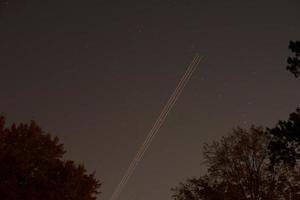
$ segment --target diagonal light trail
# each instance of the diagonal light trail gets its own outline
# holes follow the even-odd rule
[[[191,73],[195,70],[195,66],[199,60],[196,56],[193,62],[180,82],[178,86],[175,90],[168,102],[161,113],[155,124],[149,133],[144,143],[139,150],[137,154],[131,163],[129,167],[113,195],[111,199],[114,199],[118,197],[123,188],[126,184],[128,179],[129,179],[133,172],[140,159],[142,159],[143,155],[146,151],[157,132],[159,128],[163,123],[163,122],[171,107],[173,103],[174,101],[174,103],[181,92],[183,88],[186,84],[187,82],[186,80],[190,77]]]
[[[144,142],[139,149],[136,155],[128,168],[127,172],[124,177],[123,177],[119,187],[120,191],[124,183],[125,185],[126,183],[128,178],[130,177],[139,161],[141,160],[143,155],[149,147],[150,143],[153,139],[159,128],[163,122],[163,117],[166,116],[169,111],[171,107],[170,103],[174,102],[175,99],[178,95],[180,91],[181,93],[182,87],[180,89],[179,86],[185,85],[187,81],[186,80],[193,70],[193,66],[189,67],[185,74],[178,85],[178,86],[173,93],[167,104],[166,104],[159,117],[156,121],[153,127],[147,136]],[[190,64],[196,65],[198,61],[194,59],[194,60],[195,61]]]
[[[160,128],[163,124],[167,116],[176,102],[178,98],[183,90],[189,79],[195,70],[196,69],[196,65],[198,64],[200,60],[199,59],[191,69],[189,73],[182,83],[181,87],[177,88],[178,89],[175,94],[175,91],[172,96],[174,98],[170,98],[170,99],[166,106],[165,105],[164,114],[158,120],[159,123],[157,125],[154,129],[150,137],[149,136],[149,140],[143,149],[141,147],[142,151],[139,158],[138,157],[138,161],[142,159],[145,152],[146,152],[150,145],[153,139],[154,139]]]
[[[165,113],[167,110],[171,101],[173,101],[174,97],[174,95],[172,95],[170,99],[166,105],[165,106],[161,113],[162,113],[158,119],[156,121],[152,129],[148,135],[147,136],[144,142],[139,149],[136,155],[128,168],[127,173],[124,174],[127,175],[123,177],[119,187],[117,188],[121,189],[124,182],[126,182],[128,177],[132,175],[131,174],[133,170],[138,163],[138,162],[141,158],[140,157],[152,136],[154,131],[156,130],[160,121],[162,115],[165,115]],[[180,82],[174,92],[176,93],[178,89],[178,88],[181,84],[187,77],[191,70],[191,68],[190,66],[195,63],[196,56],[193,61],[188,68],[188,69],[185,74],[182,78]],[[116,192],[118,192],[117,190]]]
[[[193,62],[180,82],[178,86],[175,90],[168,102],[161,113],[155,124],[149,133],[144,143],[141,147],[133,160],[128,168],[128,169],[125,174],[113,195],[110,199],[114,199],[117,198],[125,185],[132,174],[138,162],[143,156],[157,132],[159,128],[162,124],[172,105],[171,104],[175,103],[175,101],[185,85],[186,85],[187,81],[186,81],[189,77],[192,71],[193,72],[195,68],[194,66],[199,62],[199,60],[197,56],[196,56]]]
[[[135,169],[139,162],[143,157],[145,153],[149,147],[152,141],[158,132],[160,128],[163,124],[168,114],[169,113],[179,97],[190,78],[196,69],[197,66],[201,59],[198,55],[196,55],[191,63],[188,67],[185,73],[178,84],[168,101],[162,110],[160,114],[152,128],[147,135],[146,139],[145,140],[139,149],[134,158],[131,162],[122,179],[113,193],[110,199],[111,200],[116,200],[119,196],[129,179],[132,175]]]
[[[176,88],[166,105],[164,107],[160,115],[156,121],[152,129],[148,135],[147,136],[146,141],[145,139],[143,146],[142,144],[141,148],[146,145],[151,137],[153,137],[153,134],[150,134],[150,133],[154,133],[160,124],[162,124],[162,119],[163,121],[164,116],[166,116],[171,107],[172,102],[176,101],[176,95],[174,95],[179,93],[177,92],[181,90],[179,89],[181,88],[177,87]],[[195,63],[196,64],[198,64],[193,61],[190,65],[188,69],[178,85],[179,86],[183,84],[185,84],[184,83],[188,77],[192,69],[191,65]]]
[[[200,61],[197,57],[197,60],[191,65],[189,69],[178,85],[180,87],[177,87],[170,98],[168,102],[165,106],[161,114],[157,120],[157,123],[152,127],[154,127],[151,136],[149,133],[148,137],[150,141],[146,143],[146,148],[144,148],[144,153],[148,148],[148,147],[155,136],[158,132],[159,128],[161,127],[165,120],[168,114],[172,108],[188,81],[192,74],[196,68],[196,66],[199,62]],[[140,154],[143,155],[143,152]],[[142,158],[141,156],[140,160]]]

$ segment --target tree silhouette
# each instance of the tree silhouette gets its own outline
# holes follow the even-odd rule
[[[63,160],[63,156],[65,152],[57,137],[52,137],[48,134],[45,134],[39,126],[33,121],[29,124],[25,124],[13,125],[7,128],[5,126],[5,118],[0,115],[0,199],[7,200],[59,200],[95,200],[100,184],[94,177],[94,174],[87,174],[83,165],[76,165],[73,161],[67,160]]]
[[[297,108],[295,112],[291,113],[287,121],[279,121],[275,127],[268,129],[268,133],[272,136],[272,140],[269,146],[270,153],[270,157],[273,165],[282,162],[294,167],[300,158],[300,108]],[[287,70],[294,74],[296,78],[300,76],[300,41],[290,41],[289,48],[295,55],[292,57],[288,57],[287,61],[288,63]]]
[[[176,200],[234,200],[238,199],[251,200],[267,200],[284,199],[295,200],[300,198],[300,171],[299,167],[291,168],[283,164],[279,165],[272,171],[269,170],[268,146],[270,139],[263,129],[259,127],[253,127],[248,130],[238,128],[233,130],[230,135],[223,137],[220,141],[204,146],[204,158],[208,167],[207,174],[198,178],[189,179],[184,183],[180,183],[180,185],[172,189],[174,193],[173,198]]]
[[[280,163],[281,161],[292,166],[295,166],[297,162],[300,158],[300,109],[298,108],[295,112],[290,114],[288,121],[279,121],[274,128],[268,129],[268,133],[273,136],[269,146],[271,161],[272,159],[272,164]]]
[[[290,41],[289,48],[294,54],[293,56],[288,57],[287,62],[288,62],[288,66],[285,68],[292,73],[293,73],[296,78],[300,76],[300,41]]]

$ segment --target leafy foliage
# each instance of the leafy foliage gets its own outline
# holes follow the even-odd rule
[[[268,146],[270,139],[263,129],[259,127],[253,127],[249,130],[238,128],[233,130],[230,135],[224,137],[219,141],[204,145],[204,156],[208,169],[207,174],[198,178],[188,179],[185,183],[181,183],[178,187],[172,189],[174,193],[173,198],[176,200],[234,200],[238,199],[251,200],[264,200],[287,199],[295,200],[300,198],[300,171],[299,167],[291,168],[285,165],[277,165],[273,171],[269,170]]]
[[[26,200],[88,200],[95,200],[100,186],[99,182],[94,178],[94,174],[87,174],[83,165],[77,165],[71,160],[64,161],[63,156],[65,152],[57,137],[52,137],[42,131],[34,121],[29,124],[12,125],[9,129],[5,127],[5,118],[0,116],[0,199],[6,200],[15,200],[19,199]]]
[[[298,108],[295,112],[290,114],[289,119],[286,121],[279,121],[277,125],[273,128],[272,129],[268,129],[268,133],[272,135],[272,140],[269,146],[270,154],[271,159],[273,164],[278,163],[282,161],[287,164],[292,165],[290,166],[295,166],[297,162],[300,158],[300,108]]]
[[[285,68],[289,71],[294,74],[295,77],[299,77],[300,75],[300,41],[290,41],[289,48],[294,54],[294,56],[288,57],[287,62],[288,62],[288,66]]]

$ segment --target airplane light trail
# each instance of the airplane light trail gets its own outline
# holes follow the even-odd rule
[[[196,55],[191,63],[188,67],[185,73],[178,84],[168,101],[162,110],[160,114],[155,123],[149,132],[145,140],[141,146],[138,150],[135,156],[131,162],[122,179],[113,193],[110,199],[111,200],[115,200],[117,199],[127,183],[129,179],[132,175],[135,169],[139,162],[143,157],[145,153],[149,147],[154,138],[157,134],[160,128],[163,124],[166,118],[176,102],[195,70],[201,59],[198,55]]]

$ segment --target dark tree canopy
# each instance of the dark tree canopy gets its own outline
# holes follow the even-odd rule
[[[274,171],[269,170],[268,146],[270,139],[263,128],[257,127],[253,127],[249,130],[241,129],[242,128],[234,129],[228,136],[224,137],[220,140],[204,146],[204,156],[208,168],[207,173],[199,178],[195,178],[189,179],[184,183],[173,189],[174,194],[173,196],[174,200],[263,200],[275,200],[279,199],[288,200],[296,200],[300,199],[300,168],[290,168],[284,165],[277,165]]]
[[[95,178],[93,173],[88,175],[83,165],[76,165],[73,161],[67,160],[63,160],[63,156],[65,152],[57,137],[52,137],[48,134],[45,134],[39,126],[33,121],[29,124],[22,124],[16,125],[14,124],[10,127],[5,127],[5,118],[0,116],[0,199],[7,200],[91,200],[95,200],[100,184]]]
[[[269,145],[270,157],[273,165],[278,163],[283,162],[291,166],[295,166],[297,161],[300,159],[300,107],[295,112],[291,113],[287,121],[279,121],[274,128],[269,128],[267,132],[272,136],[272,140]],[[296,78],[300,76],[300,41],[290,41],[289,48],[295,55],[288,57],[287,61],[288,63],[287,70],[294,74]]]
[[[279,121],[277,125],[274,128],[268,129],[268,133],[270,133],[273,137],[271,142],[269,146],[270,154],[271,159],[274,164],[279,162],[282,161],[289,164],[293,166],[295,166],[296,162],[300,159],[300,108],[298,108],[295,112],[290,114],[289,119],[286,121]]]
[[[299,77],[300,75],[300,41],[290,41],[289,48],[294,54],[293,56],[288,57],[287,62],[288,62],[288,66],[285,68],[289,71],[294,74],[295,77]]]

